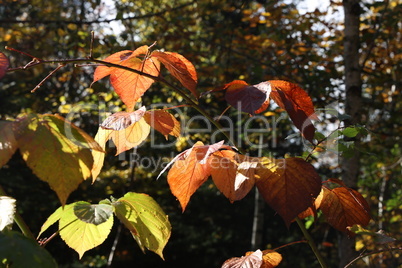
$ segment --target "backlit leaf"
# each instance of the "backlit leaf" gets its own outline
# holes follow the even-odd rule
[[[148,136],[150,132],[150,127],[142,117],[138,122],[135,123],[124,129],[117,131],[116,130],[111,133],[110,136],[117,148],[116,156],[117,155],[125,151],[135,147],[141,144]]]
[[[9,65],[9,61],[7,57],[1,52],[0,53],[0,80],[6,73],[7,68],[8,70]]]
[[[263,254],[261,250],[256,250],[258,251],[252,252],[252,253],[242,257],[238,257],[232,258],[224,262],[224,263],[221,268],[260,268],[263,263]]]
[[[30,114],[20,118],[14,122],[14,134],[17,141],[23,158],[34,173],[42,180],[48,182],[51,188],[55,191],[63,205],[71,192],[75,190],[82,181],[90,177],[93,160],[90,149],[97,150],[103,149],[87,134],[59,116],[45,114],[41,115]]]
[[[263,82],[256,85],[247,85],[247,82],[236,80],[226,85],[225,86],[226,90],[225,97],[226,101],[232,106],[241,111],[253,114],[260,109],[263,104],[267,101],[269,101],[269,95],[271,91],[270,83],[266,82]]]
[[[147,123],[156,130],[160,132],[167,139],[168,135],[173,135],[171,136],[179,137],[180,135],[180,123],[173,115],[168,112],[164,110],[151,110],[153,111],[148,111],[144,114],[144,118]]]
[[[278,266],[282,260],[282,258],[281,254],[275,251],[271,250],[264,250],[263,253],[263,263],[261,267],[262,268],[273,268]]]
[[[113,130],[109,130],[99,127],[98,131],[95,137],[95,141],[100,145],[103,150],[103,151],[92,150],[93,164],[91,171],[92,177],[92,182],[95,182],[103,166],[104,162],[105,154],[104,150],[105,150],[106,143],[110,138],[111,133],[112,134]]]
[[[137,122],[144,116],[145,110],[145,106],[142,106],[141,108],[133,112],[118,112],[113,114],[109,116],[104,120],[100,126],[105,129],[120,130],[124,129]]]
[[[288,227],[292,220],[299,214],[311,206],[315,198],[319,193],[321,189],[321,180],[312,165],[299,158],[276,159],[263,158],[266,159],[262,161],[256,171],[256,184],[259,191],[264,199],[284,220]]]
[[[211,169],[211,175],[214,183],[221,192],[232,202],[239,200],[245,197],[255,184],[255,179],[254,175],[257,164],[256,159],[238,154],[230,150],[224,150],[213,153],[212,155],[208,160],[208,164]]]
[[[87,202],[80,201],[75,204],[74,209],[74,213],[78,219],[79,218],[82,221],[96,225],[102,224],[103,223],[107,221],[113,214],[113,209],[111,205],[103,204],[91,204]]]
[[[15,152],[18,147],[17,141],[15,139],[13,132],[13,122],[7,121],[0,121],[0,167],[1,167],[6,164]]]
[[[310,97],[304,90],[295,84],[286,81],[278,80],[271,80],[267,81],[272,85],[272,90],[270,96],[281,108],[286,110],[295,126],[300,130],[304,138],[312,142],[314,137],[315,129],[311,121],[313,119],[318,119],[314,111],[314,107]]]
[[[346,228],[358,224],[364,226],[368,224],[371,218],[369,212],[369,206],[364,198],[356,191],[350,188],[342,187],[335,188],[331,190],[323,186],[323,198],[320,207],[328,223],[336,229],[340,231],[345,232],[352,236],[355,234]]]
[[[71,206],[71,204],[67,205],[65,205],[63,209],[63,207],[59,207],[56,211],[51,214],[42,226],[37,238],[39,238],[43,232],[45,232],[48,228],[59,220],[64,212],[64,208],[65,209],[69,206]]]
[[[153,51],[151,55],[152,58],[157,58],[169,71],[173,76],[179,80],[182,85],[186,88],[197,98],[199,98],[199,93],[196,89],[197,83],[197,74],[193,64],[189,61],[183,56],[177,53],[169,52]]]
[[[106,239],[110,232],[113,225],[113,217],[111,214],[108,219],[97,225],[80,220],[76,215],[74,207],[83,203],[84,202],[77,202],[64,207],[63,212],[59,221],[59,233],[61,237],[66,243],[70,247],[74,249],[79,255],[80,259],[85,252],[103,243]]]
[[[171,235],[171,226],[167,216],[153,198],[145,194],[129,192],[112,204],[114,206],[116,215],[130,231],[138,244],[143,251],[146,249],[151,250],[163,258],[163,254],[162,252]]]

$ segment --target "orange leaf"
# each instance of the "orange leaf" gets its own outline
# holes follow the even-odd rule
[[[9,61],[7,57],[1,52],[0,53],[0,80],[6,73],[7,68],[8,70],[9,65]]]
[[[223,264],[221,268],[260,268],[263,263],[263,254],[261,250],[258,250],[254,252],[250,252],[246,253],[246,256],[241,257],[237,257],[226,260]]]
[[[104,61],[115,64],[119,64],[133,54],[133,51],[128,50],[124,50],[113,54],[107,57]],[[94,75],[94,79],[91,85],[101,79],[109,75],[110,75],[114,68],[105,66],[98,66],[95,70]]]
[[[208,160],[208,163],[211,169],[212,179],[219,190],[232,202],[239,200],[245,197],[255,184],[254,172],[258,162],[257,158],[253,158],[238,154],[230,150],[216,151]]]
[[[93,162],[94,160],[93,165],[91,170],[92,178],[92,182],[94,183],[98,176],[104,164],[105,152],[100,151],[96,150],[92,150]],[[104,129],[100,127],[94,139],[101,147],[104,151],[106,143],[110,138],[110,136],[113,131],[113,130]]]
[[[349,231],[347,228],[357,224],[364,226],[368,224],[371,218],[369,212],[369,206],[364,198],[356,191],[350,188],[344,187],[339,187],[334,189],[323,188],[323,198],[320,207],[328,223],[336,229],[340,231],[348,233],[350,236],[354,236],[354,233]]]
[[[173,76],[179,80],[182,85],[186,88],[198,99],[199,97],[199,93],[196,89],[197,83],[197,76],[196,71],[192,63],[185,58],[181,55],[177,53],[169,52],[153,51],[150,58],[155,58],[159,60],[169,71]]]
[[[292,220],[299,214],[311,206],[315,197],[319,194],[321,187],[321,180],[312,165],[300,158],[274,159],[263,158],[263,160],[256,171],[256,184],[259,191],[265,200],[284,220],[288,227]]]
[[[117,148],[116,156],[117,155],[125,151],[135,147],[142,143],[148,136],[150,132],[150,127],[145,121],[143,117],[139,121],[133,124],[125,129],[119,130],[114,130],[110,135],[110,136]]]
[[[314,216],[315,220],[317,217],[317,209],[320,207],[323,196],[323,190],[322,188],[319,194],[315,199],[312,206],[308,208],[304,211],[298,215],[298,218],[303,219],[309,216]]]
[[[271,91],[271,85],[267,82],[263,82],[256,85],[249,85],[245,82],[240,80],[236,80],[224,86],[226,89],[225,98],[228,103],[232,106],[241,111],[253,114],[261,109],[261,106],[269,106],[265,103],[269,101],[269,95]]]
[[[311,119],[318,119],[314,111],[314,107],[312,103],[311,99],[307,93],[301,88],[295,84],[286,81],[276,80],[271,80],[267,81],[272,85],[272,90],[270,96],[281,108],[286,110],[289,116],[295,125],[301,132],[304,137],[311,142],[314,138],[315,128],[312,124]]]
[[[264,250],[263,253],[263,263],[261,266],[261,268],[273,268],[278,266],[282,260],[282,258],[281,254],[275,251],[271,250]]]
[[[118,112],[113,114],[105,119],[100,125],[103,129],[120,130],[124,129],[137,122],[144,116],[145,110],[145,106],[142,106],[141,108],[134,112]]]
[[[180,122],[176,120],[176,119],[173,115],[168,112],[164,110],[154,110],[152,111],[148,111],[144,114],[144,118],[147,123],[156,130],[160,132],[167,139],[168,135],[173,135],[171,136],[179,137],[180,135]]]

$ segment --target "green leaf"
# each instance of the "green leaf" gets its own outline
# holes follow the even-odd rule
[[[65,207],[64,211],[59,221],[59,231],[61,238],[65,241],[67,245],[74,249],[79,255],[80,259],[85,252],[101,244],[105,241],[111,230],[113,223],[113,216],[111,216],[102,223],[97,225],[90,223],[85,222],[79,219],[75,214],[75,207],[77,204],[81,206],[83,202],[77,202]]]
[[[15,152],[18,146],[17,142],[14,137],[12,126],[13,126],[13,122],[9,121],[0,121],[0,167],[7,163],[12,156]]]
[[[145,251],[145,248],[154,252],[160,256],[163,260],[163,255],[162,251],[170,237],[171,231],[171,226],[167,216],[153,198],[145,194],[129,192],[112,204],[115,208],[115,213],[116,215],[130,231],[142,250]]]
[[[357,136],[358,133],[359,135],[359,128],[358,128],[354,126],[350,126],[350,127],[345,128],[342,132],[343,135],[351,138]]]
[[[65,210],[65,209],[69,208],[74,204],[68,204],[70,205],[65,205],[63,209],[63,207],[59,207],[55,212],[50,215],[46,221],[42,226],[37,238],[39,238],[41,234],[45,231],[52,225],[58,221],[62,216]]]
[[[98,204],[93,205],[87,202],[82,201],[75,203],[74,210],[75,216],[76,216],[81,220],[87,223],[91,223],[97,225],[101,224],[107,221],[113,213],[113,208],[111,205],[103,204]]]
[[[81,182],[91,176],[91,170],[93,163],[92,153],[89,149],[102,150],[102,148],[91,138],[87,134],[59,116],[45,114],[45,115],[30,114],[20,118],[14,122],[14,134],[18,143],[23,159],[36,175],[42,180],[48,182],[51,188],[55,191],[64,206],[70,193],[76,189]]]
[[[36,241],[24,237],[21,233],[12,231],[8,232],[0,232],[0,259],[5,267],[19,267],[42,268],[53,268],[58,266],[55,261],[52,257],[44,248],[40,247]]]

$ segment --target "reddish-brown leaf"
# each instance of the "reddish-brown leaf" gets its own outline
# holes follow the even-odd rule
[[[324,187],[323,190],[323,198],[320,207],[328,223],[336,229],[349,234],[351,236],[355,235],[346,228],[358,224],[364,226],[368,224],[371,218],[369,212],[369,206],[361,194],[351,188],[343,187],[339,187],[331,190]]]
[[[314,216],[315,220],[317,217],[317,210],[320,206],[323,196],[323,190],[322,188],[319,194],[315,199],[311,207],[308,208],[304,211],[298,215],[298,218],[303,219],[309,216]]]
[[[169,71],[175,78],[179,80],[182,85],[186,88],[198,99],[199,97],[199,93],[196,89],[197,83],[197,76],[196,71],[192,63],[183,56],[177,53],[169,52],[153,51],[151,55],[151,59],[154,58],[158,59]]]
[[[269,95],[271,91],[270,83],[266,82],[263,82],[256,85],[249,85],[245,82],[240,80],[236,80],[224,86],[226,89],[225,98],[228,103],[232,106],[241,111],[253,114],[257,111],[263,106],[267,106],[266,102],[269,102]]]
[[[9,121],[0,121],[0,168],[9,161],[9,160],[13,155],[18,147],[18,145],[13,133],[13,122]]]
[[[226,260],[223,264],[221,268],[260,268],[263,263],[263,254],[261,250],[258,250],[254,252],[250,252],[246,253],[246,256],[240,257],[236,257]]]
[[[267,81],[272,85],[272,90],[270,96],[280,107],[286,110],[289,116],[295,125],[301,132],[304,137],[312,143],[314,137],[315,129],[311,121],[313,119],[318,119],[314,111],[314,107],[310,97],[304,90],[295,84],[286,81],[278,80],[271,80]]]
[[[0,53],[0,80],[6,73],[7,68],[8,70],[9,65],[9,61],[7,57],[1,52]]]
[[[321,180],[312,165],[300,158],[274,159],[263,158],[259,166],[256,171],[256,184],[259,191],[265,200],[284,220],[288,227],[292,220],[299,214],[311,206],[315,197],[318,195],[321,189]]]
[[[180,122],[176,120],[176,119],[173,115],[168,112],[164,110],[151,110],[153,111],[148,111],[144,114],[144,118],[147,123],[156,130],[160,132],[167,139],[168,135],[173,135],[171,136],[179,137],[180,135]]]
[[[255,180],[254,173],[258,163],[258,159],[238,154],[231,150],[222,150],[214,153],[208,160],[208,165],[210,166],[212,178],[218,189],[232,202],[239,200],[245,197],[255,184]]]
[[[144,116],[145,112],[145,106],[142,106],[141,108],[133,112],[118,112],[111,115],[104,120],[100,125],[103,129],[120,130],[124,129],[137,122]]]

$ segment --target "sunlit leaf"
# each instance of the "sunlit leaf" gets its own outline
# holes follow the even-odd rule
[[[148,136],[150,132],[150,127],[142,117],[138,122],[135,123],[124,129],[117,131],[113,131],[110,136],[116,146],[117,150],[116,155],[135,147],[141,144]]]
[[[82,181],[90,177],[93,160],[90,149],[97,150],[103,149],[87,134],[59,116],[51,115],[40,115],[30,114],[20,118],[14,122],[14,134],[18,143],[21,154],[26,163],[41,180],[48,182],[51,188],[55,191],[63,205],[71,192],[75,190]]]
[[[0,232],[4,230],[4,229],[8,229],[11,230],[12,225],[14,222],[14,218],[16,206],[16,201],[14,198],[6,196],[0,196]]]
[[[151,250],[163,258],[163,254],[162,252],[171,235],[171,226],[167,216],[153,198],[145,194],[129,192],[112,204],[114,206],[116,215],[130,231],[138,244],[143,251],[146,249]]]
[[[321,180],[319,176],[312,165],[300,158],[274,159],[264,158],[265,160],[261,162],[256,171],[256,184],[259,191],[264,199],[284,220],[288,227],[293,219],[299,214],[311,206],[315,198],[319,193],[321,189]]]
[[[182,85],[186,88],[197,98],[199,98],[199,93],[196,89],[197,83],[197,76],[196,71],[192,63],[185,58],[181,55],[177,53],[169,52],[153,51],[151,55],[152,58],[157,58],[169,71],[173,76],[179,80]]]
[[[64,212],[67,207],[71,206],[71,204],[67,205],[65,205],[63,209],[63,207],[59,207],[56,211],[51,214],[42,226],[37,238],[39,238],[43,232],[44,232],[52,225],[56,223],[60,219]]]
[[[224,262],[224,263],[221,268],[260,268],[263,263],[263,254],[261,250],[256,250],[258,251],[252,252],[252,253],[242,257],[238,257],[232,258]]]
[[[17,141],[15,139],[13,132],[13,122],[7,121],[0,121],[0,167],[1,167],[6,164],[15,152],[18,147]]]
[[[4,53],[0,52],[0,80],[6,73],[7,68],[8,70],[9,65],[9,61],[7,57],[6,57]]]
[[[148,111],[144,114],[144,118],[147,123],[156,130],[160,132],[167,139],[168,135],[173,135],[171,136],[179,137],[180,135],[180,123],[173,115],[168,112],[164,110],[151,110],[153,111]]]
[[[142,106],[141,108],[133,112],[118,112],[111,115],[106,118],[100,125],[102,128],[107,129],[116,130],[120,130],[124,129],[137,122],[144,116],[145,110],[145,106]]]
[[[261,267],[262,268],[273,268],[278,266],[282,260],[282,258],[281,254],[275,251],[271,250],[263,250],[263,263]]]
[[[95,141],[100,145],[103,150],[103,151],[92,150],[93,164],[91,171],[92,177],[92,181],[95,182],[103,166],[104,162],[105,154],[104,150],[105,150],[106,143],[110,138],[111,133],[112,134],[113,130],[109,130],[99,127],[98,131],[95,137]]]
[[[113,214],[113,209],[111,205],[103,204],[89,204],[91,203],[80,201],[82,202],[77,202],[74,207],[74,213],[78,219],[79,218],[82,221],[96,225],[102,224],[103,223],[107,221]]]
[[[133,51],[128,50],[124,50],[113,54],[103,60],[110,63],[118,64],[125,60],[134,53],[133,52]],[[111,72],[115,69],[112,67],[102,66],[98,66],[95,70],[94,74],[94,78],[92,84],[105,77],[111,74]]]
[[[364,226],[368,224],[371,218],[369,212],[369,206],[366,201],[361,195],[360,193],[350,188],[344,187],[338,187],[331,190],[324,187],[323,190],[323,198],[320,207],[328,223],[336,229],[349,234],[350,235],[355,235],[346,228],[358,224]]]

